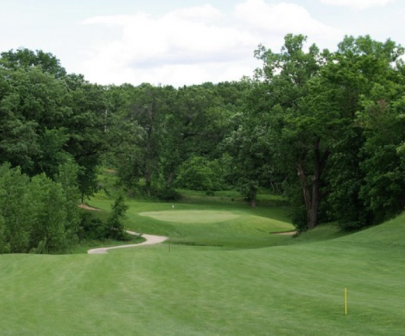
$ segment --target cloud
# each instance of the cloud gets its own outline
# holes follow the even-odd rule
[[[319,0],[323,3],[329,5],[343,6],[350,7],[356,9],[365,9],[371,7],[380,6],[384,6],[388,4],[397,1],[395,0]]]
[[[282,38],[288,33],[308,35],[313,40],[324,42],[332,38],[334,40],[341,36],[341,32],[318,21],[312,18],[306,9],[296,4],[288,3],[268,4],[262,0],[248,0],[236,6],[234,14],[237,19],[248,29],[254,31],[264,40],[268,36]]]
[[[306,10],[298,5],[283,3],[271,5],[262,0],[246,0],[236,5],[232,13],[222,12],[211,5],[186,8],[169,12],[163,15],[155,16],[141,12],[130,15],[96,17],[85,20],[83,25],[97,25],[103,29],[121,29],[119,39],[102,41],[91,46],[90,50],[86,51],[88,58],[81,66],[89,80],[104,84],[129,82],[135,84],[144,82],[170,84],[177,86],[212,81],[238,80],[245,75],[250,76],[259,63],[253,57],[253,52],[260,43],[279,51],[286,33],[301,33],[309,35],[318,41],[338,41],[343,34],[336,30],[312,18]]]

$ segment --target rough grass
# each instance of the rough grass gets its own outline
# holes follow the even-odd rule
[[[352,235],[337,237],[333,228],[329,233],[314,231],[295,239],[288,237],[289,241],[301,243],[287,246],[274,246],[252,249],[232,249],[209,246],[189,246],[168,244],[110,251],[107,255],[74,255],[54,256],[32,255],[0,255],[0,293],[1,335],[51,335],[154,335],[243,335],[312,336],[405,335],[405,289],[403,282],[405,275],[405,214],[392,221]],[[144,226],[158,232],[177,230],[180,238],[187,234],[190,240],[196,242],[197,228],[187,229],[187,224],[175,225],[145,217]],[[266,214],[272,214],[270,209],[240,209],[240,217],[253,218],[255,231],[261,220],[264,227],[268,227]],[[169,204],[131,204],[129,222],[143,218],[136,213],[161,209]],[[230,241],[236,237],[230,230],[236,228],[238,238],[244,230],[249,238],[254,236],[250,225],[234,224],[228,226],[228,238],[223,241]],[[349,316],[343,315],[343,291],[347,286],[349,294]],[[237,208],[225,207],[224,211],[237,212]],[[276,221],[281,221],[282,213],[278,218],[275,210]],[[327,237],[335,239],[318,241]],[[134,229],[140,224],[133,222]]]

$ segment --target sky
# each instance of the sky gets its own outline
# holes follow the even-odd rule
[[[128,83],[136,85],[146,82],[156,85],[172,85],[177,87],[185,85],[238,80],[245,76],[251,76],[255,68],[262,64],[254,58],[254,51],[261,44],[275,52],[280,51],[286,34],[302,34],[308,36],[308,45],[314,43],[321,49],[335,50],[345,35],[359,36],[368,34],[375,40],[384,41],[389,38],[405,47],[405,0],[202,0],[71,0],[67,1],[47,0],[0,0],[0,52],[21,48],[48,52],[57,57],[68,73],[83,74],[88,81],[105,85]]]

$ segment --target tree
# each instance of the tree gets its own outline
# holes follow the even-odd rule
[[[0,253],[47,253],[64,251],[68,244],[73,243],[78,227],[77,188],[75,192],[74,168],[67,166],[61,168],[61,173],[59,177],[60,182],[56,182],[42,174],[30,178],[21,172],[21,168],[11,168],[9,164],[2,164],[0,170]],[[73,179],[72,185],[65,185],[70,183],[69,179]]]
[[[101,155],[107,147],[104,134],[107,121],[106,118],[105,91],[103,87],[86,82],[81,75],[68,75],[54,56],[40,51],[35,52],[25,49],[20,49],[15,52],[11,51],[1,54],[0,63],[0,85],[2,89],[0,93],[0,146],[1,162],[9,162],[14,166],[21,166],[23,172],[33,176],[43,172],[49,177],[53,178],[58,172],[59,167],[72,159],[79,165],[79,187],[83,196],[91,194],[96,188],[96,167],[100,161]]]
[[[55,177],[55,181],[61,185],[63,193],[64,200],[64,207],[66,214],[65,225],[66,237],[68,244],[73,244],[77,242],[80,222],[80,219],[78,203],[80,196],[78,181],[78,166],[73,162],[69,162],[65,164],[60,166],[58,175]]]
[[[183,163],[181,167],[175,183],[178,187],[191,190],[212,191],[221,189],[221,176],[219,176],[215,170],[214,163],[209,161],[203,157],[192,156],[191,158]]]
[[[129,207],[125,203],[124,196],[120,193],[115,200],[112,206],[112,211],[110,216],[107,221],[108,231],[108,238],[111,238],[120,240],[124,240],[124,227],[122,222],[125,217],[125,213]]]
[[[30,252],[40,253],[44,253],[64,251],[67,246],[66,231],[66,221],[67,217],[66,206],[66,199],[64,195],[62,185],[58,183],[54,182],[43,174],[33,177],[30,184],[31,202],[33,205],[33,211],[31,212],[32,220],[30,235]]]
[[[188,160],[195,156],[204,157],[211,159],[215,158],[215,150],[224,137],[226,126],[228,122],[228,116],[220,97],[217,92],[217,87],[210,83],[201,85],[187,86],[180,88],[170,96],[169,110],[164,119],[164,145],[161,152],[162,169],[165,182],[165,187],[170,189],[178,171],[180,166]]]
[[[64,85],[50,75],[45,73],[40,68],[34,67],[29,69],[20,68],[13,70],[0,68],[1,75],[0,85],[3,89],[0,94],[0,144],[1,162],[10,162],[14,166],[20,165],[22,170],[31,175],[44,171],[52,176],[57,171],[57,167],[67,156],[63,149],[67,139],[62,124],[68,109],[65,105],[64,97],[66,90]]]
[[[395,148],[403,137],[400,117],[400,99],[403,95],[404,86],[402,70],[403,66],[399,58],[404,52],[403,48],[388,39],[385,43],[372,40],[369,36],[355,38],[348,36],[340,43],[336,52],[331,54],[328,62],[321,73],[323,77],[334,90],[330,100],[338,107],[341,118],[342,129],[331,154],[329,180],[331,191],[328,197],[330,207],[329,211],[333,219],[337,219],[343,229],[355,229],[381,221],[390,214],[397,213],[401,207],[401,199],[399,190],[403,189],[399,171],[401,166],[399,157],[395,154]]]
[[[126,159],[130,166],[129,172],[138,173],[145,179],[145,188],[148,195],[150,195],[153,177],[159,177],[160,159],[160,155],[165,131],[163,128],[163,124],[165,116],[168,112],[168,96],[173,89],[170,87],[155,87],[149,84],[143,84],[138,87],[134,88],[131,97],[130,109],[126,114],[125,119],[130,121],[134,127],[133,133],[137,136],[132,140],[135,140],[135,146],[134,150],[137,154],[131,153],[127,154],[133,158],[128,162],[128,155]]]
[[[261,46],[256,52],[256,57],[263,61],[263,68],[258,70],[257,74],[264,82],[267,87],[266,104],[261,103],[271,116],[270,130],[273,134],[273,146],[288,164],[290,176],[293,176],[293,166],[298,177],[302,194],[305,211],[305,221],[295,223],[303,228],[313,229],[318,223],[321,203],[327,191],[324,188],[324,172],[330,152],[330,147],[336,135],[336,124],[339,118],[336,108],[329,103],[330,89],[319,77],[320,70],[328,55],[327,51],[321,53],[315,45],[310,46],[308,52],[304,52],[303,48],[306,38],[301,35],[287,35],[280,53],[274,53]],[[292,204],[297,208],[301,208],[301,204]],[[290,178],[290,183],[297,183]],[[289,188],[295,192],[296,188]]]
[[[3,223],[3,252],[10,253],[21,253],[28,252],[29,248],[29,240],[32,217],[33,204],[30,201],[30,196],[28,190],[29,177],[21,173],[21,168],[10,169],[10,164],[4,164],[0,166],[0,213]]]
[[[109,123],[105,113],[107,109],[107,105],[105,91],[102,86],[91,84],[84,79],[83,76],[71,75],[66,77],[66,82],[69,88],[69,104],[71,107],[71,113],[65,122],[65,127],[67,128],[68,140],[66,146],[66,150],[73,158],[79,167],[78,178],[79,188],[83,202],[84,196],[92,195],[97,189],[97,166],[101,161],[103,153],[109,148],[108,141],[106,134],[106,127]]]
[[[1,52],[0,65],[6,68],[16,70],[20,68],[40,67],[44,73],[48,73],[52,75],[57,78],[62,78],[66,75],[66,71],[61,65],[59,60],[55,56],[50,53],[43,52],[42,50],[32,51],[28,49],[24,48],[20,48],[15,51],[11,50],[7,52]]]
[[[206,157],[210,160],[217,158],[218,154],[213,154],[218,145],[224,137],[228,123],[228,116],[221,98],[218,94],[214,85],[210,83],[206,84],[180,88],[176,90],[172,87],[155,87],[146,83],[136,87],[125,85],[118,88],[114,87],[109,89],[109,97],[111,97],[111,110],[113,114],[119,114],[124,122],[120,128],[125,130],[126,136],[121,138],[120,150],[124,148],[118,156],[119,170],[120,175],[127,185],[134,185],[142,177],[145,181],[145,190],[149,196],[153,187],[154,192],[160,189],[166,192],[171,191],[180,166],[194,155]]]

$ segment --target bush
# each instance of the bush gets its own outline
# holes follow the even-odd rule
[[[108,228],[107,238],[117,239],[118,240],[126,240],[123,223],[123,219],[125,219],[125,213],[129,207],[125,203],[123,194],[119,194],[112,206],[112,211],[110,216],[107,222],[107,230]]]
[[[77,241],[78,222],[79,222],[77,202],[79,193],[77,187],[77,167],[73,164],[68,163],[59,167],[59,174],[55,176],[55,180],[51,179],[44,174],[36,175],[31,178],[21,172],[19,167],[11,168],[10,164],[0,165],[0,253],[52,253],[66,250],[67,245]]]
[[[202,157],[195,156],[184,162],[180,170],[181,172],[177,178],[175,183],[178,187],[187,189],[192,190],[203,191],[222,190],[221,181],[221,176],[218,175],[218,171],[217,166],[213,163]]]
[[[108,234],[107,224],[99,218],[95,217],[92,213],[86,211],[81,213],[80,218],[80,229],[78,233],[79,239],[82,240],[88,239],[89,240],[101,240],[106,238]]]
[[[165,189],[157,189],[155,193],[156,197],[160,200],[165,201],[176,201],[180,199],[181,197],[181,196],[178,192],[173,189],[163,188]]]

